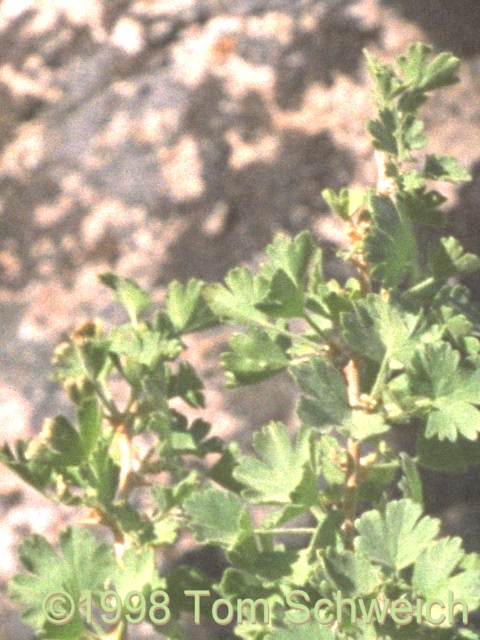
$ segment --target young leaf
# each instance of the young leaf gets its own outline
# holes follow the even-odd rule
[[[272,263],[275,268],[283,270],[297,287],[302,288],[312,257],[316,254],[315,242],[310,231],[302,231],[293,240],[282,234],[277,234],[270,245],[266,248],[266,252]]]
[[[443,52],[436,57],[428,66],[424,74],[420,84],[420,88],[425,91],[429,91],[458,83],[459,79],[456,73],[460,64],[460,60],[448,52]]]
[[[398,117],[397,113],[394,109],[388,108],[382,108],[379,113],[379,119],[368,120],[367,127],[373,138],[373,145],[375,149],[383,151],[393,156],[397,156],[399,152],[399,148],[397,139]]]
[[[44,462],[56,468],[61,467],[76,466],[80,464],[82,460],[82,444],[80,435],[69,421],[63,416],[59,415],[52,419],[45,420],[39,436],[31,440],[25,452],[26,459],[34,459],[40,462]]]
[[[289,364],[289,360],[280,341],[272,339],[267,332],[252,326],[245,334],[236,334],[229,340],[232,351],[222,354],[221,359],[222,368],[226,371],[227,386],[232,387],[259,382],[267,379],[286,369]]]
[[[115,292],[115,299],[126,309],[133,324],[136,324],[138,317],[152,304],[151,296],[139,286],[136,282],[129,278],[116,275],[112,273],[104,273],[99,276],[100,281]]]
[[[363,52],[367,60],[369,72],[374,81],[374,94],[378,105],[381,108],[390,103],[392,99],[402,90],[402,83],[391,65],[387,65],[381,64],[379,60],[366,49]]]
[[[412,192],[406,191],[397,192],[396,199],[398,211],[416,222],[432,226],[443,226],[445,223],[445,214],[436,208],[444,203],[446,198],[436,191],[427,191],[423,187]]]
[[[408,50],[407,55],[403,55],[397,58],[397,62],[410,86],[426,92],[456,83],[460,80],[455,76],[461,60],[446,52],[436,56],[432,62],[428,63],[429,56],[433,50],[431,46],[420,43],[411,44]]]
[[[177,281],[172,281],[169,285],[166,301],[166,307],[168,315],[178,335],[181,335],[201,330],[215,326],[218,322],[206,303],[202,295],[202,292],[205,285],[200,280],[190,279],[186,285],[183,285]]]
[[[0,450],[0,461],[8,468],[15,473],[23,480],[39,491],[43,491],[48,485],[54,469],[50,466],[26,457],[26,451],[29,445],[28,441],[17,440],[13,448],[6,443]]]
[[[355,548],[372,561],[399,572],[414,563],[423,549],[428,545],[438,533],[440,528],[440,521],[428,516],[421,517],[422,509],[420,505],[407,499],[387,503],[385,515],[376,510],[369,511],[362,514],[355,524],[360,535],[355,540]]]
[[[470,181],[472,178],[468,171],[463,168],[454,157],[446,155],[442,156],[435,154],[431,154],[426,157],[424,172],[425,179],[440,180],[456,183]]]
[[[99,441],[97,447],[92,453],[89,459],[87,468],[84,473],[84,484],[87,496],[93,500],[108,508],[114,499],[118,486],[120,468],[114,461],[109,450],[111,444],[106,437],[105,439]]]
[[[437,435],[439,440],[447,439],[454,443],[459,433],[469,440],[476,440],[480,429],[480,411],[473,406],[480,404],[480,370],[473,370],[460,367],[460,354],[452,348],[450,344],[444,342],[436,344],[424,344],[418,346],[412,359],[408,372],[410,387],[412,395],[423,396],[431,399],[431,409],[428,414],[426,432],[427,439]]]
[[[458,240],[452,237],[445,237],[440,239],[440,243],[429,251],[429,262],[435,278],[438,280],[446,280],[452,276],[469,274],[480,269],[480,258],[474,254],[466,253]]]
[[[102,415],[96,399],[93,397],[85,400],[78,406],[77,413],[80,430],[80,440],[83,459],[87,458],[96,446],[101,431]]]
[[[382,283],[384,287],[390,288],[398,285],[408,273],[415,258],[416,246],[413,228],[409,218],[400,212],[388,196],[374,196],[370,199],[373,223],[370,227],[364,240],[365,257],[371,265],[371,275]]]
[[[397,63],[404,75],[405,79],[411,87],[418,87],[423,79],[427,66],[428,58],[433,49],[431,46],[420,43],[413,43],[408,49],[407,54],[397,57]]]
[[[348,189],[344,188],[337,194],[331,189],[325,189],[321,192],[323,197],[332,210],[344,220],[349,221],[352,215],[355,213],[365,204],[366,196],[365,192],[362,190]]]
[[[418,150],[423,148],[426,144],[427,140],[424,134],[424,123],[417,119],[413,113],[407,113],[398,123],[398,127],[396,135],[399,145],[399,149],[401,158],[408,158],[410,150]]]
[[[419,504],[423,509],[423,492],[421,480],[416,463],[410,456],[403,451],[400,455],[402,469],[404,474],[398,484],[398,486],[403,493],[404,497],[409,499],[414,502]]]
[[[255,504],[290,504],[295,498],[295,502],[305,506],[304,510],[308,509],[315,501],[317,496],[316,478],[312,465],[312,431],[304,428],[299,431],[296,443],[293,445],[285,425],[272,422],[254,435],[254,449],[261,460],[250,457],[243,457],[234,471],[234,477],[247,487],[241,494]]]

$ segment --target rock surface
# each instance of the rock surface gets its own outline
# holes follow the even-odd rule
[[[423,111],[432,151],[456,155],[472,171],[475,181],[457,190],[450,188],[450,231],[458,234],[468,248],[477,251],[480,232],[477,211],[480,194],[480,6],[477,0],[464,1],[459,11],[447,0],[425,4],[406,0],[145,0],[4,0],[0,5],[0,305],[0,441],[27,437],[38,431],[45,417],[69,409],[64,398],[48,378],[50,354],[55,344],[81,319],[98,317],[107,322],[118,314],[95,276],[108,269],[137,279],[161,298],[165,284],[173,278],[219,279],[238,262],[257,263],[264,247],[278,229],[292,234],[306,227],[316,232],[327,251],[345,242],[342,229],[331,218],[321,197],[321,189],[374,183],[375,169],[364,120],[372,113],[362,48],[366,46],[385,60],[391,60],[414,41],[425,41],[463,56],[462,83],[438,94]],[[2,468],[0,479],[0,538],[2,553],[0,580],[0,636],[5,640],[28,640],[31,636],[4,597],[8,577],[18,569],[15,548],[24,533],[36,531],[52,539],[72,514],[40,500]],[[225,339],[220,333],[192,342],[192,357],[208,376],[209,416],[221,432],[248,437],[249,424],[258,427],[272,418],[289,420],[294,398],[286,378],[266,383],[260,402],[248,389],[222,394],[220,377],[211,369]],[[447,492],[440,490],[431,508],[444,515],[446,530],[466,533],[468,548],[480,550],[480,514],[477,507],[479,479],[469,477]]]

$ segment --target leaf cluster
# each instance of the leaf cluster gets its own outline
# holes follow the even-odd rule
[[[255,271],[243,266],[230,270],[223,283],[171,282],[160,310],[152,311],[152,298],[132,280],[111,273],[100,276],[129,316],[125,323],[106,329],[93,320],[80,325],[54,353],[54,375],[74,404],[74,419],[60,416],[47,420],[37,437],[3,446],[0,459],[26,482],[53,500],[87,510],[86,523],[107,527],[112,541],[99,543],[89,530],[76,525],[61,534],[59,552],[39,535],[24,540],[18,552],[26,571],[12,578],[10,598],[23,607],[23,618],[43,639],[128,638],[125,618],[108,631],[80,608],[69,623],[58,627],[46,618],[43,602],[51,591],[67,591],[77,602],[90,591],[98,614],[106,588],[125,596],[131,589],[147,596],[159,588],[171,594],[171,620],[157,630],[172,640],[182,638],[181,616],[193,610],[183,590],[204,589],[236,605],[238,599],[262,600],[272,613],[270,622],[238,622],[233,633],[248,640],[392,640],[480,638],[478,633],[454,620],[432,623],[423,604],[415,620],[403,625],[379,605],[396,600],[448,600],[451,593],[472,612],[480,607],[480,555],[463,551],[460,538],[440,537],[440,522],[424,513],[421,467],[460,472],[480,463],[480,310],[459,278],[480,269],[480,260],[451,237],[433,238],[425,251],[418,251],[417,226],[444,224],[443,196],[429,184],[469,180],[469,175],[453,157],[434,155],[414,156],[427,143],[418,112],[433,91],[457,82],[458,59],[446,52],[432,58],[431,47],[415,43],[390,66],[367,54],[378,113],[367,125],[378,162],[379,184],[364,190],[324,190],[324,198],[346,227],[350,249],[339,253],[354,275],[345,282],[325,277],[322,252],[312,232],[304,231],[293,238],[279,234],[266,249],[266,261]],[[298,392],[295,429],[276,421],[255,430],[251,455],[243,455],[238,445],[224,443],[201,416],[205,401],[203,381],[185,356],[185,335],[224,324],[235,327],[221,361],[227,388],[257,384],[280,374],[289,375]],[[226,568],[217,580],[189,564],[167,572],[159,568],[159,554],[191,535],[196,544],[217,546],[225,557]],[[314,601],[334,598],[339,592],[353,604],[333,626],[314,621]],[[417,430],[414,456],[389,449],[389,432],[407,427]],[[310,604],[304,624],[288,622],[287,598],[300,589]],[[372,623],[365,621],[365,609],[379,613]],[[120,382],[127,391],[119,401],[115,392]],[[201,612],[210,617],[212,609],[202,603]]]

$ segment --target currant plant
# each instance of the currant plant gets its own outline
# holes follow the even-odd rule
[[[47,421],[38,437],[2,447],[2,462],[44,495],[81,510],[83,521],[62,533],[58,552],[40,535],[23,540],[18,553],[26,571],[11,580],[9,597],[23,608],[23,619],[46,640],[124,639],[137,620],[148,619],[158,632],[171,639],[183,638],[181,618],[188,611],[198,623],[230,624],[234,636],[250,640],[454,640],[480,638],[467,617],[480,608],[480,555],[463,551],[461,538],[439,536],[440,521],[425,514],[420,468],[460,472],[480,463],[480,310],[459,278],[480,269],[480,258],[464,251],[457,239],[434,233],[425,251],[416,238],[418,225],[443,226],[442,196],[431,183],[469,181],[470,176],[452,157],[420,153],[427,143],[418,112],[432,91],[457,83],[459,60],[447,52],[434,57],[430,47],[415,43],[391,67],[366,52],[378,115],[368,123],[378,167],[378,185],[362,190],[324,190],[323,197],[345,225],[351,247],[338,255],[351,266],[352,277],[344,283],[324,278],[321,249],[307,230],[292,239],[279,234],[266,249],[267,260],[255,273],[244,267],[231,270],[222,284],[171,282],[163,308],[149,316],[150,296],[132,281],[109,273],[101,277],[130,315],[128,323],[105,330],[96,322],[86,322],[54,353],[55,373],[76,407],[76,421],[61,416]],[[200,418],[190,421],[169,403],[178,397],[195,410],[204,407],[203,384],[184,356],[183,335],[223,323],[238,326],[221,361],[228,387],[256,384],[287,370],[298,389],[296,433],[275,421],[253,434],[254,455],[241,455],[238,446],[209,435],[210,426]],[[157,551],[167,553],[185,531],[200,545],[210,544],[223,550],[226,569],[218,580],[187,564],[164,573]],[[390,432],[417,429],[415,456],[390,449]],[[123,405],[116,401],[111,387],[121,379],[128,390]],[[86,524],[104,527],[111,537],[101,542]],[[69,599],[47,605],[53,593],[70,595]]]

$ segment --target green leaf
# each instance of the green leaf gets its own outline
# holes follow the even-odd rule
[[[221,486],[235,493],[240,493],[245,488],[243,484],[237,481],[233,476],[233,471],[237,465],[240,454],[240,450],[237,443],[230,443],[224,450],[220,458],[210,469],[207,475]]]
[[[49,464],[56,468],[61,467],[76,466],[80,464],[82,460],[82,444],[80,435],[69,421],[65,417],[60,415],[52,419],[46,419],[39,435],[31,440],[25,452],[26,459],[32,459]]]
[[[169,285],[166,300],[166,307],[168,315],[177,333],[181,335],[201,330],[215,326],[218,322],[214,315],[206,303],[203,297],[202,292],[205,285],[202,281],[195,279],[190,279],[186,285],[183,285],[177,281],[172,281]]]
[[[351,189],[344,188],[339,191],[338,195],[331,189],[325,189],[321,192],[323,197],[332,210],[344,220],[349,221],[353,214],[357,212],[365,204],[366,198],[365,190]]]
[[[109,341],[99,338],[80,337],[75,339],[75,347],[78,353],[83,366],[83,372],[86,373],[88,378],[94,380],[99,377],[107,362],[110,344]]]
[[[161,361],[170,361],[176,359],[183,350],[184,346],[180,339],[170,337],[159,331],[154,330],[147,326],[134,326],[130,324],[114,327],[110,333],[110,351],[121,358],[119,366],[121,373],[127,377],[131,384],[138,383],[144,373],[146,368],[151,371],[156,371]]]
[[[119,595],[123,603],[128,593],[132,591],[139,591],[148,597],[153,590],[165,588],[165,580],[160,578],[156,566],[155,553],[152,548],[146,548],[140,549],[133,547],[129,547],[123,552],[120,562],[116,565],[112,575],[115,590]]]
[[[420,84],[420,88],[425,91],[429,91],[458,83],[459,79],[456,73],[460,64],[460,60],[447,51],[438,55],[428,66],[424,74]]]
[[[138,318],[152,303],[151,296],[139,286],[136,282],[129,278],[116,275],[112,273],[104,273],[99,276],[100,281],[115,292],[115,299],[126,309],[133,324],[136,324]]]
[[[226,548],[234,546],[240,535],[250,532],[252,527],[249,517],[239,498],[233,493],[211,488],[204,491],[197,493],[186,500],[183,507],[190,520],[190,527],[194,534],[195,540],[200,543],[206,543],[217,544]]]
[[[80,430],[80,439],[83,458],[87,458],[96,446],[99,437],[101,432],[102,414],[96,398],[92,397],[82,401],[77,409],[77,413]]]
[[[72,343],[64,342],[57,346],[52,359],[52,363],[55,367],[54,371],[51,378],[61,382],[67,378],[71,378],[76,379],[84,375],[85,372],[84,365],[77,350]]]
[[[222,368],[226,371],[227,387],[234,387],[259,382],[267,379],[286,369],[289,364],[289,360],[279,339],[274,339],[265,331],[252,326],[245,334],[235,334],[229,341],[232,351],[222,354],[221,359]]]
[[[423,509],[423,492],[421,478],[415,460],[413,459],[404,452],[403,451],[400,455],[402,469],[404,474],[398,484],[398,486],[403,493],[404,497],[409,499],[414,502],[419,504]]]
[[[423,122],[417,119],[413,113],[407,113],[403,118],[399,120],[398,125],[397,137],[402,158],[408,158],[410,150],[418,150],[425,147],[427,140],[424,134],[424,126]]]
[[[266,322],[264,314],[257,310],[255,305],[259,302],[265,293],[264,283],[260,286],[259,280],[246,268],[236,268],[229,271],[225,280],[227,287],[216,283],[206,285],[203,292],[204,297],[210,308],[216,316],[247,325]]]
[[[45,630],[49,638],[64,638],[70,640],[79,640],[84,637],[85,631],[77,611],[71,622],[58,628],[62,635],[56,635],[53,626],[46,621],[43,609],[43,603],[50,594],[59,591],[68,592],[76,605],[85,591],[102,589],[114,566],[114,560],[111,547],[105,543],[98,543],[89,529],[69,528],[60,534],[60,542],[61,556],[57,555],[52,546],[41,536],[35,535],[24,540],[19,547],[19,557],[28,573],[15,575],[9,584],[9,593],[11,600],[23,607],[22,619],[38,631]]]
[[[266,254],[270,258],[271,262],[276,269],[283,270],[290,279],[298,288],[302,289],[308,270],[310,263],[316,252],[315,241],[310,231],[303,231],[293,239],[281,234],[277,234],[270,245],[266,249]]]
[[[175,397],[179,397],[192,407],[196,408],[205,406],[205,400],[203,391],[204,387],[202,380],[198,376],[192,365],[186,361],[180,361],[177,373],[171,376],[169,382],[168,395],[170,398]]]
[[[305,362],[301,363],[292,367],[292,375],[298,386],[301,393],[297,408],[297,415],[303,424],[319,428],[323,426],[337,426],[339,431],[358,440],[365,440],[388,431],[389,428],[380,414],[368,414],[360,410],[352,410],[349,404],[345,381],[341,372],[321,358],[314,357]]]
[[[474,254],[466,253],[458,240],[452,237],[445,237],[440,239],[439,244],[429,251],[429,262],[435,278],[439,280],[445,280],[453,276],[460,275],[466,275],[474,272],[480,269],[480,258]]]
[[[411,358],[415,344],[414,336],[417,323],[417,318],[413,315],[399,310],[376,294],[370,294],[365,298],[354,303],[355,313],[345,313],[341,315],[341,323],[343,335],[347,343],[357,352],[379,363],[385,358],[395,359],[405,364]]]
[[[354,410],[348,419],[344,421],[343,427],[347,427],[350,437],[358,441],[364,441],[376,436],[386,433],[389,429],[388,425],[380,414],[372,414],[364,412],[360,410]]]
[[[107,439],[99,441],[97,447],[91,454],[88,462],[88,466],[84,473],[84,479],[87,496],[98,502],[105,507],[108,507],[114,499],[118,486],[120,470],[119,466],[115,463],[109,451],[110,443]]]
[[[373,224],[369,228],[364,241],[365,257],[371,265],[371,275],[382,283],[384,287],[390,288],[398,285],[410,270],[412,264],[415,259],[416,246],[414,233],[410,220],[397,209],[391,199],[387,196],[373,196],[370,201],[371,203]]]
[[[266,637],[266,640],[336,640],[336,635],[330,626],[321,625],[312,618],[309,622],[302,624],[293,624],[287,622],[284,628],[277,627],[270,631]],[[302,613],[302,617],[306,614]]]
[[[362,514],[355,524],[360,535],[355,540],[355,548],[372,561],[399,572],[414,563],[423,549],[428,545],[438,533],[440,528],[440,521],[428,516],[421,517],[422,509],[420,505],[407,499],[387,503],[385,515],[376,510],[369,511]]]
[[[408,217],[413,221],[432,226],[443,226],[445,223],[445,214],[437,208],[446,201],[445,197],[435,190],[427,191],[424,187],[411,191],[403,191],[397,192],[396,199],[398,211]]]
[[[454,84],[459,81],[456,75],[460,62],[460,60],[448,52],[442,53],[434,58],[429,64],[428,59],[433,49],[431,46],[420,43],[416,43],[409,46],[407,54],[398,57],[397,62],[405,77],[405,79],[412,88],[417,88],[425,92]]]
[[[419,345],[415,352],[408,370],[410,389],[412,396],[423,396],[431,399],[431,407],[427,417],[426,438],[437,436],[439,440],[449,439],[453,443],[459,434],[469,440],[476,440],[480,429],[480,412],[473,405],[480,404],[480,370],[474,370],[460,367],[460,353],[454,350],[449,343],[443,342]]]
[[[399,150],[397,139],[398,118],[396,110],[388,108],[384,108],[379,111],[379,119],[367,121],[367,128],[373,138],[373,145],[375,149],[383,151],[394,156],[398,156]]]
[[[178,530],[183,526],[180,521],[172,516],[168,516],[154,523],[154,538],[153,543],[155,546],[174,545],[178,538]]]
[[[355,598],[372,594],[376,591],[383,581],[380,571],[365,557],[359,551],[338,551],[334,548],[330,547],[322,554],[323,568],[331,591],[341,591],[343,598]]]
[[[17,440],[13,448],[6,442],[0,450],[0,461],[4,464],[13,472],[26,482],[39,491],[43,491],[49,483],[53,470],[52,466],[44,464],[33,459],[27,459],[25,454],[29,444],[27,441]]]
[[[431,154],[426,157],[424,172],[425,178],[433,180],[441,180],[456,183],[470,181],[472,178],[468,171],[463,168],[454,157],[446,155],[443,156],[435,154]]]
[[[301,394],[297,409],[297,414],[303,423],[311,426],[320,427],[326,425],[341,425],[350,415],[350,409],[345,381],[340,371],[319,357],[313,357],[306,361],[291,367],[292,376],[300,390]]]
[[[370,75],[374,81],[374,92],[377,103],[381,107],[389,103],[394,96],[402,89],[402,84],[392,66],[387,64],[381,64],[379,60],[364,48],[363,52],[366,58]]]
[[[480,465],[480,438],[473,442],[462,437],[458,436],[455,442],[447,440],[440,441],[435,438],[425,438],[425,428],[419,431],[417,439],[417,451],[419,464],[430,469],[445,472],[467,472],[470,466]]]
[[[404,76],[408,84],[412,87],[418,87],[423,79],[427,66],[428,58],[433,49],[431,46],[420,43],[416,43],[409,46],[407,53],[408,54],[399,56],[396,61]]]
[[[233,474],[236,479],[247,487],[241,494],[255,504],[288,504],[294,502],[306,510],[315,502],[317,495],[316,478],[312,464],[312,434],[311,430],[303,428],[298,432],[296,443],[292,444],[287,428],[284,424],[272,422],[254,435],[253,446],[260,460],[250,457],[242,457]]]
[[[461,570],[464,560],[470,560],[461,547],[462,541],[460,538],[443,538],[422,551],[415,563],[412,580],[412,586],[416,593],[421,593],[423,600],[430,601],[437,598],[447,603],[452,593],[455,601],[462,600],[470,613],[476,610],[480,604],[480,566],[478,562],[479,556],[471,553],[472,566]],[[461,613],[462,607],[458,606],[454,608],[456,614]]]
[[[290,277],[283,269],[278,269],[274,273],[268,285],[266,283],[266,293],[259,302],[255,303],[255,308],[270,316],[277,318],[288,318],[303,317],[305,312],[304,299],[303,290]]]

